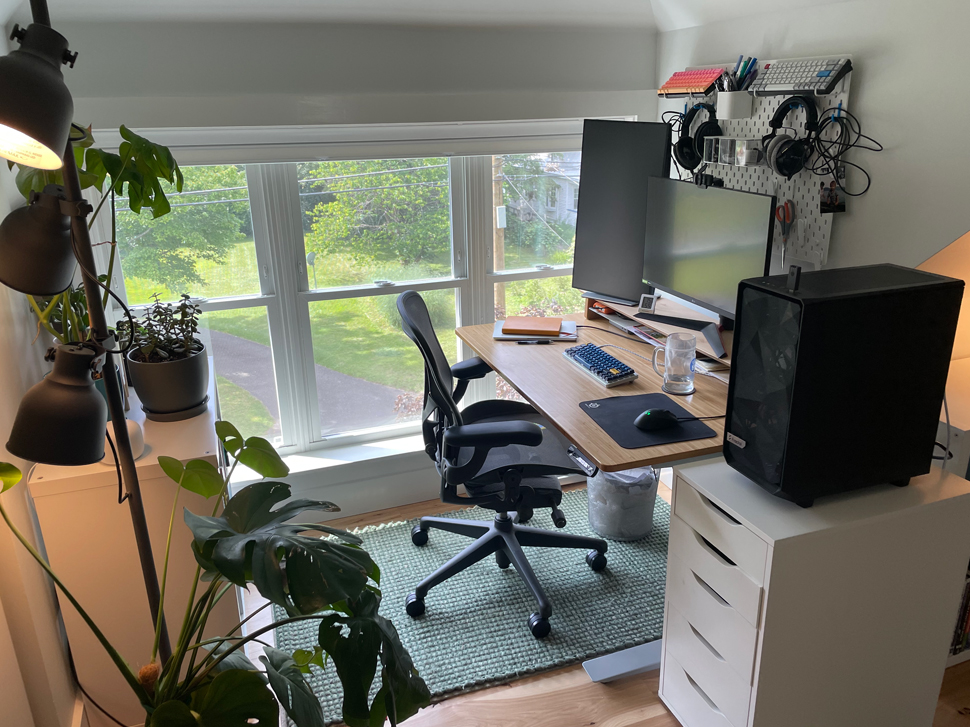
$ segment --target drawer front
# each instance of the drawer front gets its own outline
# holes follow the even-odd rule
[[[680,559],[727,601],[753,626],[758,627],[762,598],[762,588],[723,553],[679,517],[673,515],[670,519],[669,546],[668,551],[670,555]]]
[[[705,581],[678,558],[668,556],[666,593],[668,602],[684,616],[693,625],[746,684],[753,685],[753,669],[758,633],[757,629],[747,621]]]
[[[667,654],[663,663],[663,685],[660,696],[681,721],[684,727],[740,727],[732,724],[720,709],[693,678],[679,663],[675,658]]]
[[[749,703],[752,690],[728,664],[704,636],[674,607],[670,606],[667,613],[667,629],[664,635],[666,653],[674,657],[735,727],[746,727]]]
[[[675,484],[674,512],[730,559],[739,566],[742,571],[759,585],[763,585],[768,546],[762,539],[691,486],[683,478],[677,477]]]

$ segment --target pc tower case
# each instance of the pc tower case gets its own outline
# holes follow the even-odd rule
[[[882,483],[901,485],[930,469],[964,285],[963,281],[892,265],[886,264],[803,273],[795,290],[790,290],[788,276],[769,276],[740,282],[725,430],[724,455],[727,463],[768,491],[808,508],[817,497]]]

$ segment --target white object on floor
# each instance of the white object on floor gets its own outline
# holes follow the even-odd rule
[[[145,453],[145,445],[144,434],[141,426],[138,422],[131,419],[126,419],[128,434],[134,460],[138,460]],[[109,434],[113,436],[113,423],[108,421],[108,431],[105,437],[105,457],[101,460],[101,464],[108,467],[115,468],[116,462],[109,438]],[[117,441],[114,446],[117,447]]]

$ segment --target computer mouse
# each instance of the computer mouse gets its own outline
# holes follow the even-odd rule
[[[677,416],[669,410],[658,408],[651,408],[638,415],[633,424],[639,429],[647,432],[665,430],[679,425],[679,420]]]

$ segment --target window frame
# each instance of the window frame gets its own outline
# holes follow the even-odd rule
[[[417,421],[325,436],[321,432],[308,304],[314,302],[397,294],[406,290],[455,290],[456,322],[458,326],[494,322],[494,284],[572,274],[572,265],[494,272],[492,264],[493,209],[491,155],[581,150],[583,118],[528,121],[273,127],[176,128],[137,130],[142,134],[171,148],[181,166],[245,163],[261,294],[199,300],[203,313],[258,307],[266,309],[283,437],[278,447],[282,455],[349,446],[414,435],[421,429]],[[439,155],[449,158],[452,246],[452,277],[383,285],[362,285],[313,290],[306,265],[297,163],[308,160],[419,158]],[[465,404],[491,397],[494,392],[494,374],[469,386]],[[100,146],[114,150],[121,141],[117,131],[95,131]],[[122,266],[117,264],[112,289],[126,300]],[[99,239],[110,239],[110,225],[102,215],[94,225]],[[475,355],[460,339],[457,352],[460,360]],[[99,262],[107,262],[102,248]],[[133,306],[138,313],[146,306]],[[632,120],[636,117],[606,117]]]

